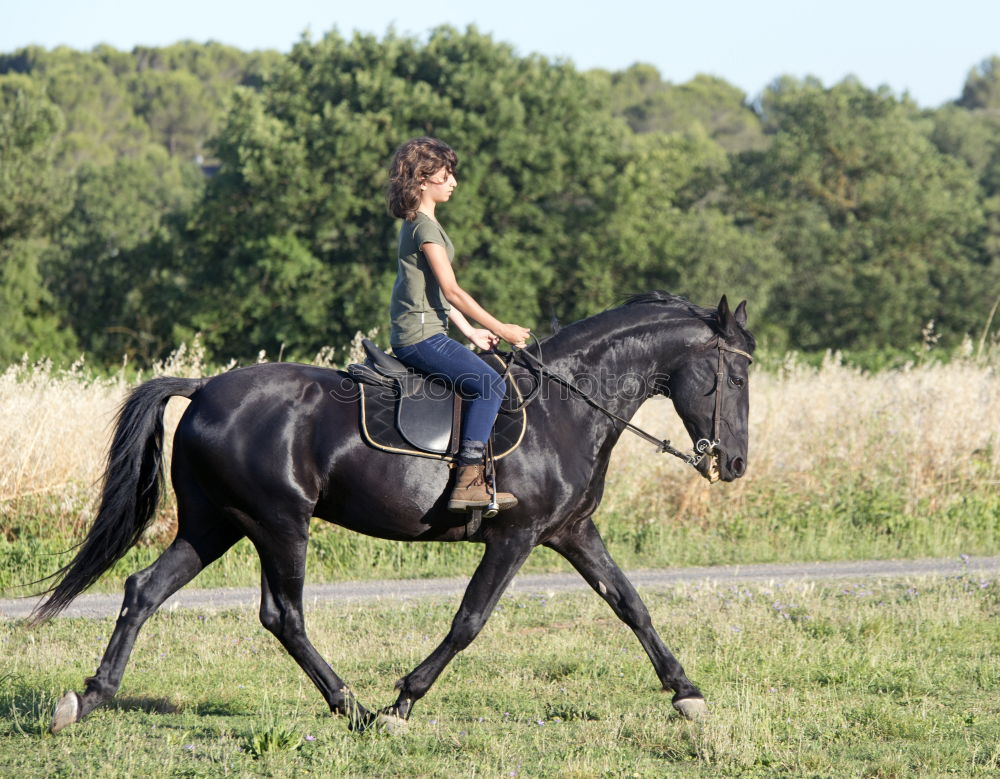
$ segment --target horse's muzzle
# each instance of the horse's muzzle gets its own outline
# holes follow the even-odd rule
[[[728,482],[741,478],[746,473],[746,462],[744,458],[739,456],[727,458],[721,450],[715,449],[704,457],[702,461],[698,464],[697,469],[710,484],[721,480]]]

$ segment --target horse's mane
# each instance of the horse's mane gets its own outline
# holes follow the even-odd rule
[[[631,305],[656,302],[667,304],[693,306],[685,297],[659,290],[655,290],[650,292],[638,293],[628,295],[622,304],[626,306]]]
[[[717,320],[716,309],[703,307],[693,303],[685,297],[660,290],[627,295],[622,302],[598,314],[574,322],[560,329],[556,332],[539,339],[539,343],[544,346],[558,335],[568,336],[578,325],[582,325],[595,317],[609,314],[620,309],[646,304],[659,304],[679,317],[684,317],[700,320],[712,326]],[[756,345],[755,339],[750,331],[745,328],[741,328],[752,350]],[[714,346],[717,340],[713,340],[709,345]]]
[[[633,294],[628,296],[623,303],[622,307],[634,305],[654,303],[663,304],[680,312],[707,322],[715,322],[717,317],[716,310],[703,307],[692,303],[684,297],[659,290],[649,292]],[[746,338],[751,351],[756,347],[756,341],[752,333],[744,327],[740,327]]]
[[[658,290],[648,292],[631,294],[626,297],[621,307],[653,303],[663,304],[669,308],[676,309],[680,312],[695,316],[699,318],[709,318],[713,316],[712,310],[694,304],[682,296]]]

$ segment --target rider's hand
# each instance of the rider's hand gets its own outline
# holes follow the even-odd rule
[[[498,330],[497,335],[515,347],[520,348],[525,347],[527,339],[530,335],[530,329],[514,324],[505,324]]]
[[[498,344],[500,338],[487,329],[474,329],[466,335],[467,337],[475,346],[484,351],[489,351]]]

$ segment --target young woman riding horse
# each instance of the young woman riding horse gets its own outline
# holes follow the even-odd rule
[[[453,657],[476,638],[508,584],[534,547],[542,544],[564,556],[637,635],[664,689],[673,691],[673,707],[689,718],[705,712],[704,697],[657,634],[635,589],[610,557],[591,518],[600,503],[612,448],[639,406],[652,395],[668,394],[702,456],[689,459],[705,479],[730,481],[745,474],[747,459],[748,369],[755,342],[745,327],[745,303],[732,312],[723,296],[717,310],[698,307],[668,294],[652,293],[566,327],[544,342],[545,376],[530,365],[515,366],[517,383],[599,376],[623,379],[598,398],[541,391],[527,409],[528,424],[521,446],[497,464],[501,477],[520,483],[521,502],[482,527],[470,538],[447,509],[448,465],[442,461],[385,452],[367,445],[359,435],[358,389],[347,373],[292,363],[255,364],[208,379],[156,378],[132,389],[120,412],[110,448],[98,515],[76,554],[33,617],[37,623],[58,613],[126,553],[152,522],[160,495],[164,408],[172,395],[192,399],[175,432],[171,473],[179,510],[177,537],[154,564],[126,579],[124,600],[108,648],[83,693],[69,692],[58,702],[51,726],[53,733],[80,719],[116,694],[140,628],[165,600],[244,536],[256,546],[261,562],[260,618],[312,680],[333,712],[349,716],[353,728],[366,728],[382,716],[363,707],[312,645],[305,631],[303,589],[310,516],[373,536],[401,541],[471,541],[484,544],[483,558],[472,577],[447,637],[421,664],[397,683],[398,699],[382,713],[404,720]]]
[[[450,319],[475,346],[488,351],[501,340],[522,348],[531,331],[518,325],[500,322],[458,285],[453,269],[454,245],[434,214],[437,205],[448,201],[457,185],[455,173],[459,161],[451,148],[436,139],[421,137],[409,141],[398,148],[390,166],[389,211],[404,221],[399,233],[397,277],[393,288],[390,309],[392,324],[390,340],[395,356],[406,365],[429,375],[443,377],[469,399],[462,421],[461,443],[454,485],[447,507],[453,512],[485,507],[492,501],[483,476],[484,452],[505,393],[504,383],[498,373],[467,348],[447,336],[447,324]],[[515,506],[518,500],[510,493],[499,492],[493,497],[501,510]],[[486,329],[474,328],[466,317],[484,325]]]
[[[699,717],[707,711],[703,696],[658,635],[637,592],[607,552],[592,518],[601,500],[612,448],[641,404],[655,394],[669,395],[697,450],[688,460],[706,479],[731,481],[744,475],[747,463],[748,371],[755,340],[746,327],[745,301],[732,312],[724,296],[714,310],[656,291],[566,327],[544,342],[544,368],[537,347],[521,351],[512,371],[518,386],[559,381],[572,392],[538,392],[526,410],[527,426],[520,446],[497,463],[498,476],[519,486],[520,501],[470,536],[450,511],[447,462],[391,453],[367,445],[359,434],[359,389],[348,373],[292,363],[257,364],[207,379],[156,378],[131,390],[119,413],[105,471],[99,512],[73,560],[55,574],[59,580],[33,614],[36,624],[57,614],[128,552],[153,521],[162,488],[163,411],[173,395],[191,399],[175,433],[171,469],[178,514],[176,538],[153,565],[128,577],[122,607],[101,663],[82,693],[68,691],[57,704],[50,728],[54,733],[79,720],[116,695],[141,627],[166,599],[245,536],[255,545],[261,564],[260,619],[312,680],[333,712],[347,716],[353,729],[405,719],[451,660],[474,640],[517,571],[535,547],[542,544],[565,557],[638,637],[664,690],[673,691],[672,705],[685,717]],[[312,645],[306,633],[303,605],[306,553],[311,516],[372,536],[400,541],[472,541],[485,547],[447,636],[423,662],[397,683],[397,701],[379,712],[366,709]],[[488,327],[493,338],[452,314],[448,315],[475,344],[489,347],[497,336],[519,345],[528,331],[493,318],[453,281],[444,230],[432,220],[434,204],[446,201],[454,188],[454,157],[442,146],[400,180],[415,182],[430,212],[411,209],[401,232],[400,274],[423,276],[399,296],[397,345],[403,350],[440,336],[444,356],[453,348],[440,330],[424,339],[422,327],[442,328],[446,301]],[[605,376],[604,392],[582,395],[573,380]],[[473,443],[485,438],[484,413],[466,434]],[[431,306],[432,278],[442,290]],[[664,440],[657,450],[682,455]],[[478,447],[469,446],[466,461],[478,458]],[[428,303],[414,300],[421,289]],[[456,345],[471,361],[480,359]]]

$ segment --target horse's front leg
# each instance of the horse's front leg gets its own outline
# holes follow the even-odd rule
[[[525,534],[505,535],[488,531],[484,556],[471,579],[449,632],[440,645],[408,675],[398,681],[399,696],[395,704],[382,713],[407,719],[413,704],[425,695],[449,662],[475,639],[485,624],[502,594],[535,545],[534,539]]]
[[[545,544],[565,557],[600,596],[606,600],[619,618],[633,630],[649,657],[664,689],[674,691],[673,706],[684,716],[690,719],[699,719],[708,713],[701,691],[687,678],[681,665],[665,645],[653,627],[648,611],[632,584],[610,556],[593,522],[588,518],[571,526],[558,537]]]

